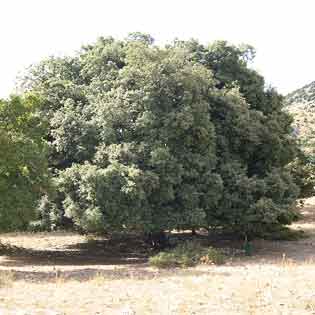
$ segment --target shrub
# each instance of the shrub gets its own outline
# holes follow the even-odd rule
[[[202,247],[199,243],[192,241],[188,241],[178,245],[173,249],[166,251],[161,252],[154,256],[150,257],[149,261],[152,266],[160,268],[182,267],[182,268],[194,266],[198,264],[223,264],[225,260],[225,256],[218,250],[212,247]]]
[[[217,265],[224,264],[225,260],[225,256],[218,250],[212,247],[210,247],[208,248],[203,250],[202,255],[199,260],[201,263],[206,264],[213,264]]]
[[[304,152],[300,152],[297,158],[288,165],[287,167],[290,171],[294,179],[295,183],[299,186],[300,190],[299,198],[306,198],[314,196],[315,176],[315,163],[313,155],[308,155]]]

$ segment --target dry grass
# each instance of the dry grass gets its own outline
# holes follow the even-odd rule
[[[160,270],[149,267],[143,258],[144,253],[135,252],[136,244],[127,248],[122,244],[102,243],[99,239],[87,241],[84,237],[69,233],[35,234],[7,234],[0,236],[3,241],[30,250],[13,253],[7,256],[0,256],[0,314],[65,314],[70,315],[117,314],[121,315],[140,314],[215,314],[283,314],[294,315],[315,314],[315,200],[310,199],[306,204],[304,210],[306,218],[293,227],[297,229],[306,229],[311,236],[307,239],[289,242],[256,241],[255,245],[256,251],[254,257],[240,257],[232,259],[224,266],[201,266],[185,269]],[[113,249],[119,247],[119,255]]]
[[[7,288],[11,286],[13,286],[12,285],[14,281],[14,273],[10,271],[8,271],[0,273],[0,288],[4,288],[3,287]]]
[[[123,314],[124,310],[132,310],[136,314],[300,314],[310,314],[314,307],[315,296],[313,276],[314,272],[314,265],[296,265],[289,263],[288,265],[268,266],[257,265],[250,268],[243,266],[216,267],[214,271],[200,267],[182,272],[178,271],[158,274],[154,277],[146,279],[138,276],[126,278],[109,279],[101,274],[97,274],[88,281],[68,280],[64,278],[59,278],[54,281],[34,283],[23,280],[15,282],[11,288],[1,289],[1,305],[2,309],[13,311],[23,308],[31,314],[42,314],[54,311],[58,314]]]

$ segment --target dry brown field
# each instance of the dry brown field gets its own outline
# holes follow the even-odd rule
[[[97,237],[92,238],[64,232],[44,233],[1,234],[1,242],[12,245],[12,251],[0,253],[0,315],[49,315],[78,315],[111,314],[115,315],[172,314],[220,315],[233,314],[281,314],[294,315],[315,314],[315,199],[308,199],[303,210],[305,218],[292,227],[305,230],[309,237],[296,241],[254,241],[254,255],[249,257],[237,256],[228,259],[227,264],[220,266],[201,266],[185,269],[158,270],[148,266],[147,253],[136,241],[125,243],[113,242]]]

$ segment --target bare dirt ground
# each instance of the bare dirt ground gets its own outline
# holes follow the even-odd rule
[[[304,220],[297,223],[293,228],[305,230],[309,234],[309,238],[297,241],[255,241],[255,254],[250,257],[235,257],[222,266],[200,266],[183,270],[175,269],[159,271],[147,265],[147,250],[137,239],[126,242],[105,240],[95,238],[91,239],[71,233],[4,234],[0,236],[3,242],[26,249],[17,251],[13,246],[10,254],[0,256],[0,315],[13,314],[27,315],[62,314],[70,315],[117,314],[122,315],[141,314],[224,314],[281,314],[294,315],[315,314],[315,198],[308,200],[303,210],[305,216]]]

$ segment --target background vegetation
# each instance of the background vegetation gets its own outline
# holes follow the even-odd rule
[[[0,100],[0,144],[1,148],[0,159],[0,230],[5,231],[26,228],[30,220],[34,218],[35,212],[35,208],[39,198],[48,189],[47,145],[43,138],[44,135],[45,125],[39,116],[39,110],[40,100],[33,95],[26,94],[22,97],[13,97],[8,100]]]

